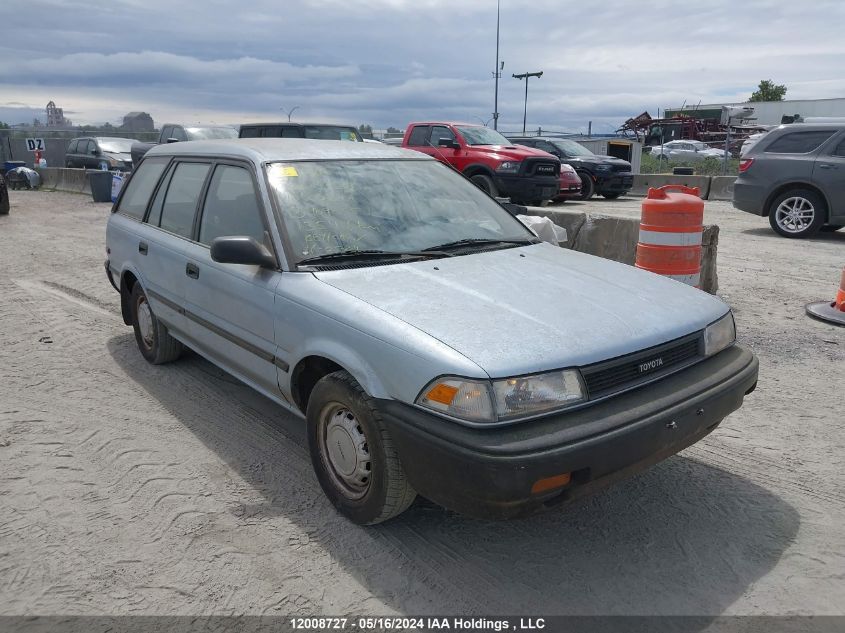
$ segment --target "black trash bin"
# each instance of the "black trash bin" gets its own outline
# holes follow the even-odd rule
[[[108,171],[91,170],[87,175],[89,179],[93,200],[95,202],[111,202],[112,173]]]

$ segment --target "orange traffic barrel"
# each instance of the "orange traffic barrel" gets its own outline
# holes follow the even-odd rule
[[[703,226],[704,203],[699,196],[699,189],[678,185],[668,185],[658,188],[650,188],[643,202],[635,266],[668,277],[700,288],[700,278]]]
[[[833,302],[825,301],[811,303],[806,305],[806,312],[812,317],[832,323],[845,326],[845,268],[843,268],[839,288]]]

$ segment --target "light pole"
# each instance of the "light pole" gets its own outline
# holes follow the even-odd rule
[[[497,130],[498,112],[498,81],[504,66],[504,62],[502,62],[500,67],[499,54],[500,10],[500,0],[497,0],[497,17],[496,40],[496,64],[494,73],[495,79],[494,109],[493,116],[493,120],[494,130]]]
[[[289,111],[282,107],[280,110],[287,114],[288,120],[289,123],[291,120],[291,116],[295,110],[300,108],[300,106],[295,106]]]
[[[521,74],[512,74],[513,78],[516,78],[520,80],[525,80],[525,94],[524,109],[523,132],[523,136],[526,132],[527,110],[528,81],[528,78],[533,77],[541,78],[543,74],[543,71],[528,73],[528,72]]]

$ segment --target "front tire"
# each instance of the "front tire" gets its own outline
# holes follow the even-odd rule
[[[579,198],[581,200],[588,200],[595,194],[595,184],[590,174],[583,172],[578,172],[579,177],[581,178],[582,186],[581,192]]]
[[[139,282],[135,282],[131,294],[131,303],[132,323],[139,350],[146,360],[152,364],[163,364],[177,359],[182,351],[182,344],[170,335],[166,327],[156,317],[152,311],[147,298]]]
[[[605,199],[612,200],[619,198],[622,194],[618,192],[605,192],[601,194]]]
[[[492,178],[484,174],[476,174],[470,177],[470,181],[487,194],[494,198],[498,197],[498,190]]]
[[[307,433],[312,464],[323,491],[338,511],[355,523],[362,525],[376,524],[397,516],[409,507],[416,496],[405,475],[390,434],[374,401],[349,373],[338,370],[322,378],[315,386],[309,398],[307,409]]]
[[[10,200],[6,183],[4,177],[0,174],[0,215],[5,215],[9,214],[10,208]]]
[[[769,219],[772,229],[781,236],[794,239],[811,237],[820,231],[826,220],[827,212],[825,202],[816,192],[806,189],[794,189],[785,192],[773,200],[769,208]]]

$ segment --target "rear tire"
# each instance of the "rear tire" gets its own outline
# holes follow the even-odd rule
[[[578,172],[579,177],[581,178],[582,186],[581,192],[579,198],[581,200],[588,200],[595,194],[595,184],[590,174],[583,172]]]
[[[795,239],[811,237],[820,231],[825,222],[827,215],[827,209],[824,201],[816,192],[806,189],[795,189],[787,191],[775,198],[769,207],[768,212],[770,225],[775,232],[784,237]]]
[[[495,184],[491,178],[484,174],[476,174],[470,177],[470,181],[483,191],[493,198],[498,197],[499,193]]]
[[[605,198],[611,200],[613,200],[619,198],[622,194],[623,193],[615,192],[607,192],[600,194]]]
[[[322,378],[315,386],[309,398],[307,408],[307,433],[312,464],[319,482],[325,494],[339,512],[355,523],[362,525],[376,524],[397,516],[409,507],[417,495],[407,480],[388,429],[375,402],[347,371],[337,371]]]
[[[147,298],[139,282],[135,282],[131,295],[131,304],[132,323],[139,350],[146,360],[152,364],[162,364],[176,360],[182,353],[182,344],[170,335],[166,327],[157,319],[149,305]]]

